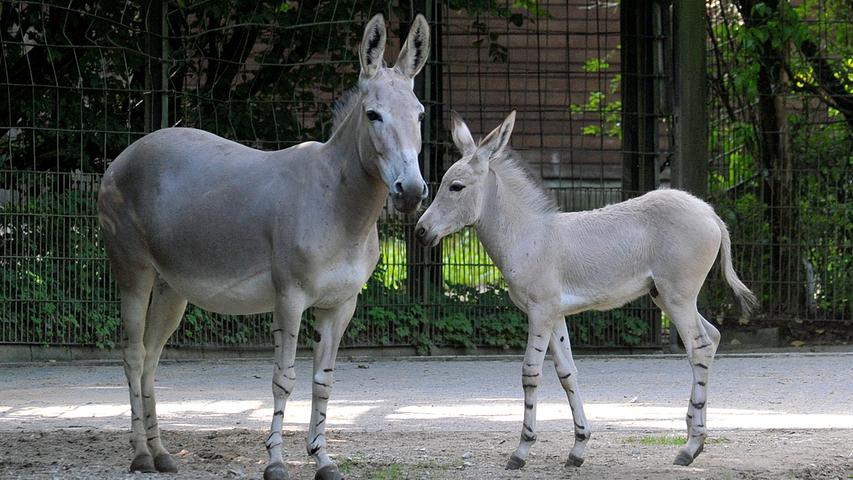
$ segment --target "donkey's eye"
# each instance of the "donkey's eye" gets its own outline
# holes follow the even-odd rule
[[[372,122],[380,121],[381,123],[382,119],[382,116],[377,112],[373,110],[368,110],[366,113],[367,118]]]
[[[421,112],[419,115],[418,120],[419,122],[423,122],[425,118],[425,113]]]
[[[449,190],[453,192],[458,192],[462,190],[466,187],[464,184],[458,183],[454,183],[450,185]]]

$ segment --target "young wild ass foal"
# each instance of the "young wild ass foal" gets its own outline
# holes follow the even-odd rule
[[[413,80],[429,56],[429,26],[419,14],[393,68],[382,65],[386,34],[383,16],[377,14],[367,25],[359,52],[361,68],[359,82],[338,108],[331,138],[326,143],[308,142],[277,152],[258,151],[199,130],[174,128],[157,131],[133,143],[108,167],[99,193],[99,217],[108,253],[121,294],[121,316],[126,337],[124,358],[132,412],[133,471],[175,472],[178,466],[159,440],[154,394],[154,375],[164,343],[177,327],[188,301],[211,311],[237,315],[272,311],[275,358],[272,385],[274,408],[271,431],[266,441],[269,458],[264,479],[288,479],[282,455],[282,426],[285,404],[295,382],[294,364],[300,320],[305,309],[314,306],[316,317],[312,410],[306,448],[317,464],[316,478],[335,479],[342,477],[326,453],[325,422],[338,345],[355,309],[357,296],[378,262],[379,250],[376,222],[390,190],[395,207],[404,213],[416,210],[428,193],[416,160],[421,147],[420,125],[424,109],[413,93]]]
[[[513,111],[501,125],[476,145],[462,119],[453,113],[453,140],[464,156],[446,172],[434,201],[418,222],[415,235],[425,244],[434,246],[445,236],[473,224],[485,248],[506,279],[512,301],[529,316],[529,334],[522,372],[525,411],[520,443],[506,465],[509,470],[524,466],[531,446],[535,441],[536,394],[546,350],[550,346],[558,377],[567,394],[575,426],[575,442],[566,465],[581,466],[591,431],[584,413],[564,316],[592,309],[605,311],[622,305],[646,293],[672,319],[686,347],[694,378],[687,414],[688,442],[675,458],[675,465],[689,465],[702,450],[706,435],[706,393],[710,368],[721,334],[699,314],[696,304],[698,293],[719,252],[724,278],[734,291],[746,313],[756,304],[755,297],[736,275],[731,263],[730,240],[726,226],[708,204],[680,190],[660,190],[597,210],[573,213],[558,212],[548,197],[505,151],[516,116]]]

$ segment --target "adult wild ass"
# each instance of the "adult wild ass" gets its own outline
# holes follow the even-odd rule
[[[271,431],[265,443],[269,454],[264,479],[288,479],[282,455],[282,426],[285,404],[295,382],[294,362],[301,316],[309,306],[316,309],[312,411],[307,441],[308,454],[316,461],[316,478],[335,479],[342,477],[326,452],[325,421],[338,345],[355,309],[357,296],[380,258],[376,223],[390,190],[395,208],[406,213],[416,210],[428,192],[418,166],[424,108],[413,93],[413,79],[428,59],[430,40],[428,23],[418,15],[392,69],[383,65],[386,31],[382,15],[375,15],[366,26],[359,52],[361,70],[358,83],[338,106],[332,136],[326,143],[308,142],[279,151],[258,151],[199,130],[179,128],[163,129],[139,139],[118,156],[105,173],[99,195],[99,218],[112,268],[121,293],[121,315],[126,343],[124,359],[132,412],[133,471],[175,472],[178,468],[159,438],[154,393],[154,376],[164,344],[177,327],[188,301],[208,310],[232,315],[274,311],[272,332],[276,349],[272,383],[274,403]]]
[[[588,212],[560,213],[547,196],[504,149],[509,140],[516,115],[513,111],[499,127],[476,145],[465,123],[454,112],[452,137],[463,156],[445,173],[434,201],[418,222],[415,235],[425,244],[434,246],[445,236],[473,224],[485,248],[506,279],[512,301],[528,315],[529,333],[522,371],[525,410],[520,442],[507,464],[507,470],[524,466],[531,446],[535,441],[536,394],[546,350],[550,347],[559,379],[567,395],[575,426],[575,442],[566,464],[580,467],[591,432],[583,409],[564,316],[592,309],[603,310],[613,309],[647,293],[674,323],[685,345],[694,377],[687,414],[688,442],[674,460],[677,465],[689,465],[702,450],[706,434],[706,395],[710,367],[721,336],[717,330],[699,314],[696,304],[698,293],[719,252],[724,278],[738,297],[746,313],[757,303],[753,295],[737,276],[731,263],[730,240],[726,226],[708,204],[680,190],[658,190],[630,200]]]

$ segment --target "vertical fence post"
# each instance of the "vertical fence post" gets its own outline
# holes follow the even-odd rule
[[[674,60],[673,77],[675,148],[675,155],[672,167],[672,186],[688,191],[703,198],[707,192],[708,164],[708,150],[706,102],[707,85],[706,70],[706,48],[705,3],[701,1],[675,1],[673,5],[673,50]]]
[[[146,5],[145,14],[146,38],[146,58],[145,81],[146,94],[144,99],[146,132],[151,132],[168,126],[168,97],[165,93],[165,87],[167,83],[168,70],[165,65],[168,46],[166,16],[168,9],[168,4],[166,0],[149,0]]]
[[[441,101],[440,97],[442,77],[439,68],[440,62],[428,61],[422,73],[416,77],[414,91],[425,107],[426,118],[423,124],[423,145],[419,161],[425,181],[429,184],[440,180],[441,156],[437,139],[440,134],[436,130],[442,122]],[[441,288],[441,254],[440,246],[435,248],[423,247],[415,239],[412,225],[407,230],[407,286],[411,299],[424,307],[424,313],[427,319],[435,318],[436,314],[434,310],[437,306],[431,303],[432,292],[437,288]],[[423,14],[432,25],[430,59],[440,59],[441,39],[440,21],[436,21],[442,7],[436,3],[423,0],[412,0],[409,5],[410,11],[409,20],[401,22],[401,39],[406,37],[411,22],[419,12]],[[421,334],[431,337],[431,330],[427,326]]]
[[[673,1],[673,93],[675,154],[671,168],[671,181],[673,187],[688,191],[701,198],[707,195],[708,163],[708,139],[706,105],[707,82],[706,55],[705,2],[698,1]],[[670,348],[673,352],[678,349],[678,337],[673,324],[670,328]]]

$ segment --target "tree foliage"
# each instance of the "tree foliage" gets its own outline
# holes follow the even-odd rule
[[[711,192],[734,233],[735,242],[754,252],[747,261],[748,277],[760,292],[766,316],[775,320],[789,318],[850,319],[853,306],[849,239],[853,233],[849,199],[853,191],[851,173],[853,142],[853,48],[850,36],[853,3],[832,0],[795,2],[780,0],[737,0],[720,2],[709,12],[709,36],[712,43],[710,82],[714,107],[720,110],[720,120],[712,124],[710,143],[722,161],[710,179]],[[723,299],[718,291],[712,303]]]

